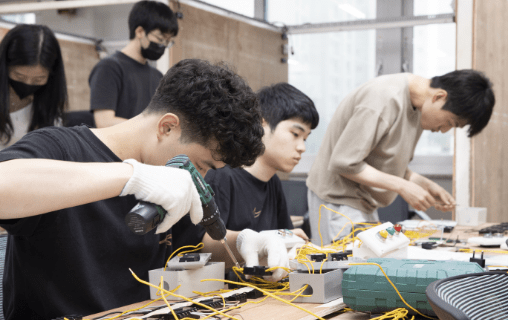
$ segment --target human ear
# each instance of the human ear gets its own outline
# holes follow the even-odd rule
[[[179,129],[179,118],[176,114],[170,113],[165,113],[159,120],[157,124],[157,134],[159,139],[163,137],[163,136],[167,136],[171,134],[175,129]]]
[[[146,36],[146,33],[143,27],[142,26],[138,26],[135,30],[135,37],[138,39],[142,38]]]
[[[433,96],[432,101],[433,103],[441,99],[446,100],[447,96],[447,92],[444,90],[443,89],[439,89]]]

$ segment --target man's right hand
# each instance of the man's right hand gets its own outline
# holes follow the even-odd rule
[[[133,166],[134,170],[132,176],[125,185],[120,196],[133,195],[139,200],[150,202],[159,205],[165,209],[167,213],[164,219],[157,229],[156,233],[161,233],[166,231],[189,212],[191,220],[195,225],[202,220],[203,214],[200,198],[189,172],[185,170],[177,168],[161,166],[153,166],[140,163],[133,159],[128,159],[123,162],[128,163]]]
[[[402,198],[415,209],[421,211],[425,211],[431,207],[436,205],[436,200],[430,193],[420,186],[415,183],[406,180],[400,189],[399,193]]]

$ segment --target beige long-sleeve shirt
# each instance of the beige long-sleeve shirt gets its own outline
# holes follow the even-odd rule
[[[403,178],[408,165],[413,156],[415,147],[421,135],[420,112],[412,106],[409,91],[408,74],[396,74],[377,77],[364,84],[346,96],[337,109],[328,127],[317,156],[308,176],[307,185],[318,197],[325,201],[339,205],[347,205],[367,213],[373,212],[376,208],[386,206],[395,200],[397,194],[391,191],[366,186],[350,180],[341,175],[361,172],[367,164],[383,172]]]

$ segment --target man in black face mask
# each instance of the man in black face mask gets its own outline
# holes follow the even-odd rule
[[[178,31],[177,17],[167,5],[156,1],[140,1],[133,6],[129,15],[130,43],[121,50],[102,60],[95,66],[90,75],[89,82],[91,93],[91,109],[94,114],[95,125],[99,128],[108,127],[119,123],[138,115],[146,108],[158,85],[162,75],[158,70],[149,65],[147,60],[158,60],[173,43],[171,39],[177,35]]]

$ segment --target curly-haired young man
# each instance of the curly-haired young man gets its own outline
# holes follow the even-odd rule
[[[167,160],[179,154],[186,154],[203,176],[212,168],[219,168],[227,164],[235,167],[254,163],[257,156],[263,152],[261,119],[257,98],[245,81],[225,66],[211,64],[201,60],[184,60],[173,66],[163,78],[147,109],[140,115],[118,125],[102,129],[90,129],[86,126],[46,128],[34,131],[12,146],[0,152],[0,219],[0,225],[9,232],[4,279],[4,307],[6,319],[50,319],[70,314],[90,314],[149,299],[149,290],[130,276],[129,268],[146,280],[149,270],[162,267],[169,250],[165,244],[159,244],[168,228],[189,211],[193,222],[198,223],[202,217],[200,200],[189,173],[180,169],[163,167]],[[155,234],[151,233],[141,236],[133,235],[124,222],[125,215],[140,200],[161,204],[169,213]]]

